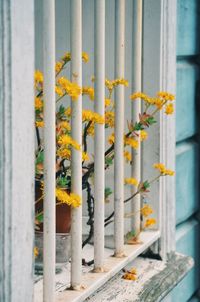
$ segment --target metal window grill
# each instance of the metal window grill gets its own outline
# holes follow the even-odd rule
[[[105,253],[104,214],[104,195],[105,181],[104,172],[105,132],[104,125],[95,125],[95,147],[94,156],[95,160],[94,177],[95,202],[94,215],[94,270],[83,274],[82,269],[82,207],[72,209],[71,244],[72,254],[71,258],[70,281],[71,288],[76,290],[58,291],[55,296],[55,284],[56,280],[55,269],[55,165],[54,161],[56,148],[55,135],[55,94],[54,90],[55,82],[55,0],[43,0],[43,33],[44,91],[45,102],[44,121],[45,166],[44,179],[45,184],[44,215],[44,265],[43,288],[43,301],[41,297],[41,287],[38,291],[36,283],[35,301],[53,302],[60,301],[82,301],[160,237],[159,231],[148,231],[140,233],[143,244],[137,245],[124,245],[124,158],[123,154],[124,136],[124,121],[125,117],[124,86],[117,87],[115,95],[115,141],[114,150],[115,154],[114,169],[114,250],[110,250],[110,255]],[[94,11],[95,25],[94,29],[95,85],[95,111],[103,116],[105,93],[104,89],[105,75],[105,0],[95,0]],[[82,87],[82,6],[85,1],[77,0],[71,0],[70,22],[71,26],[71,79]],[[133,0],[132,26],[133,44],[131,49],[133,61],[131,86],[133,91],[142,91],[142,0]],[[125,0],[115,0],[115,78],[124,78],[126,37],[125,36]],[[82,197],[82,155],[80,151],[72,150],[71,167],[72,171],[72,191]],[[71,102],[72,112],[72,136],[81,146],[82,140],[82,99],[80,95],[77,102]],[[140,179],[141,175],[141,149],[133,152],[134,164],[131,172],[133,177]],[[132,210],[138,213],[132,220],[132,226],[139,231],[140,227],[140,196],[134,201]],[[132,107],[132,120],[136,121],[141,110],[141,102],[133,102]],[[82,285],[86,288],[78,291]]]

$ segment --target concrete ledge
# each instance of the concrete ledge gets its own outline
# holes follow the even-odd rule
[[[123,271],[119,273],[108,282],[95,293],[85,301],[92,302],[109,302],[113,301],[118,302],[158,302],[168,295],[171,290],[183,279],[193,266],[194,262],[192,258],[178,253],[172,253],[168,256],[168,260],[164,262],[164,261],[147,258],[139,257],[127,266],[126,265],[126,269],[129,269],[133,267],[137,269],[138,275],[138,281],[130,281],[122,279]]]

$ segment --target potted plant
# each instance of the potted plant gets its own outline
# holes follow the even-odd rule
[[[95,101],[95,93],[92,85],[81,87],[72,82],[63,75],[64,71],[71,59],[70,53],[66,53],[55,65],[56,75],[56,84],[55,88],[57,108],[56,117],[56,194],[55,202],[56,206],[56,232],[57,241],[56,262],[59,263],[65,262],[69,259],[70,253],[69,235],[71,222],[70,213],[71,207],[78,207],[82,202],[79,196],[71,192],[71,167],[70,169],[71,149],[74,148],[81,151],[81,146],[71,138],[71,131],[70,120],[71,116],[70,99],[75,102],[80,94],[88,98],[91,102]],[[82,136],[82,188],[86,193],[86,199],[88,211],[88,224],[90,228],[88,236],[83,242],[83,247],[92,239],[94,226],[94,207],[93,186],[94,160],[92,156],[88,151],[88,141],[94,137],[94,129],[96,123],[105,124],[105,130],[109,130],[107,140],[109,145],[105,153],[105,170],[107,171],[112,166],[114,157],[114,133],[111,132],[114,127],[114,109],[113,92],[118,85],[128,86],[128,81],[124,79],[117,79],[111,80],[105,79],[105,87],[107,95],[105,102],[105,116],[101,116],[93,111],[87,109],[83,109],[82,114],[82,121],[83,125]],[[147,129],[156,123],[155,116],[158,111],[164,108],[166,114],[172,114],[174,110],[173,105],[174,96],[166,92],[158,92],[156,96],[152,97],[140,92],[136,92],[129,97],[133,101],[140,99],[144,102],[144,111],[138,116],[138,120],[135,124],[131,121],[127,123],[128,127],[124,137],[124,152],[125,162],[130,165],[132,164],[131,149],[137,149],[139,144],[148,138]],[[35,117],[37,144],[36,154],[35,183],[35,215],[36,245],[39,251],[36,261],[41,267],[42,255],[43,208],[43,164],[44,154],[43,150],[42,129],[44,125],[43,116],[43,74],[39,71],[35,71]],[[160,172],[155,179],[142,181],[131,178],[125,178],[125,185],[129,186],[133,185],[137,187],[136,193],[125,200],[125,203],[130,201],[138,194],[145,195],[148,191],[152,183],[162,176],[169,175],[173,175],[174,171],[168,170],[162,163],[158,163],[153,166]],[[143,227],[148,227],[155,223],[155,218],[147,218],[153,211],[149,204],[144,204],[140,211],[143,218],[147,217]],[[139,234],[135,234],[133,231],[126,235],[126,241],[129,243],[137,242]],[[105,227],[113,222],[114,211],[105,220]],[[112,188],[105,188],[105,202],[112,193]],[[89,58],[87,54],[83,52],[82,56],[83,62],[87,63]],[[126,217],[131,217],[135,213],[128,213]],[[64,99],[67,106],[62,103]],[[92,78],[92,83],[96,80]]]

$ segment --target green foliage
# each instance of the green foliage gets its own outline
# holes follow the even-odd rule
[[[105,199],[110,195],[114,192],[110,189],[112,188],[106,187],[105,190]]]

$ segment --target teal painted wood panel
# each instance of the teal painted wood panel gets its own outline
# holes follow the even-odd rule
[[[191,63],[186,61],[178,61],[177,66],[177,85],[176,108],[176,140],[179,141],[192,136],[197,132],[196,106],[196,95],[198,75],[199,71],[197,65]]]
[[[195,212],[199,209],[199,169],[198,165],[199,159],[199,147],[197,143],[193,141],[187,141],[189,142],[184,142],[177,145],[176,154],[176,222],[177,224],[185,220],[191,216]]]
[[[177,228],[176,237],[177,251],[184,254],[189,255],[193,257],[195,261],[195,266],[188,274],[178,285],[171,293],[172,301],[177,302],[181,301],[182,302],[186,302],[193,296],[194,292],[198,289],[200,272],[199,268],[199,257],[200,251],[199,247],[200,227],[197,221],[192,219],[182,224]]]
[[[178,15],[177,16],[177,55],[190,55],[197,54],[199,51],[199,29],[200,7],[200,1],[196,0],[178,0],[177,5],[178,3],[177,11]]]

